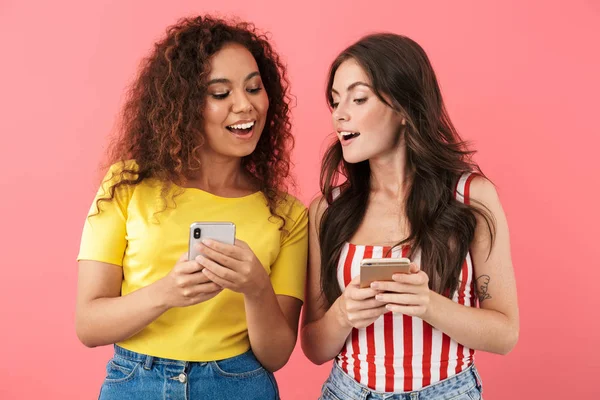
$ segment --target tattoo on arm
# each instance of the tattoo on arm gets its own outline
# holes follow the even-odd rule
[[[488,299],[492,299],[488,292],[488,285],[490,281],[490,276],[486,275],[482,275],[476,279],[476,291],[479,301],[480,305],[484,300]]]

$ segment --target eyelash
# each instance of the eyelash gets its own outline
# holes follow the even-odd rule
[[[360,98],[358,99],[354,99],[354,102],[358,105],[364,104],[367,100],[367,98]],[[340,104],[336,102],[332,102],[331,105],[331,106],[334,110]]]
[[[212,94],[211,96],[216,99],[218,100],[222,100],[228,97],[230,93],[231,92],[224,92],[226,93]],[[264,88],[260,87],[256,87],[258,88],[247,89],[247,93],[248,92],[251,94],[256,94],[262,90]]]

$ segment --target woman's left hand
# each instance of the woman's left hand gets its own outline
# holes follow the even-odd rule
[[[196,257],[196,261],[204,267],[202,271],[209,279],[220,286],[245,295],[255,295],[262,292],[265,287],[270,283],[269,277],[263,266],[248,245],[244,242],[240,240],[236,240],[234,245],[225,244],[211,240],[205,240],[199,248],[201,256]]]
[[[378,281],[371,284],[372,288],[382,292],[376,295],[377,300],[387,304],[386,308],[392,312],[417,317],[424,319],[429,310],[430,298],[430,290],[428,285],[429,279],[426,273],[420,270],[419,266],[414,263],[410,265],[410,273],[401,273],[393,275],[393,281]]]

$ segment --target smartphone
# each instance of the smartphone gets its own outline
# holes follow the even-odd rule
[[[360,287],[363,288],[369,287],[372,282],[377,281],[392,281],[392,275],[399,273],[409,273],[410,267],[410,259],[406,258],[369,258],[361,260],[360,264]]]
[[[211,239],[223,243],[233,245],[235,241],[235,224],[231,222],[195,222],[191,224],[189,232],[189,239],[188,260],[192,260],[199,255],[195,245],[206,239]]]

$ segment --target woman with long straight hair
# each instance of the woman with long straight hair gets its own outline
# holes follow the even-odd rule
[[[471,158],[472,152],[460,138],[445,109],[435,74],[424,50],[410,38],[394,34],[385,33],[366,36],[342,52],[331,65],[326,94],[331,110],[337,138],[324,157],[321,174],[322,195],[312,203],[309,212],[309,269],[306,305],[301,334],[303,351],[316,365],[334,359],[332,372],[322,389],[322,399],[480,399],[481,381],[474,365],[474,351],[479,350],[506,355],[518,340],[519,323],[515,281],[511,259],[507,222],[494,186]],[[405,257],[411,260],[409,273],[394,274],[391,280],[375,281],[365,288],[360,286],[360,261],[366,258],[394,258]]]

